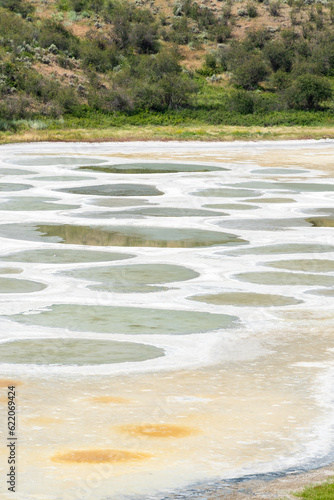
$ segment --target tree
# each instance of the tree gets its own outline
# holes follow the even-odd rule
[[[159,52],[158,32],[156,24],[146,24],[141,22],[133,24],[130,36],[130,40],[133,45],[139,54],[151,54]]]
[[[289,108],[305,110],[313,110],[319,108],[320,103],[331,98],[333,93],[329,82],[326,78],[310,74],[307,74],[298,76],[286,90],[284,93],[285,100]]]
[[[233,81],[236,85],[241,87],[247,90],[251,90],[257,87],[257,85],[267,77],[269,73],[268,68],[262,58],[260,54],[249,54],[248,58],[243,60],[236,64],[233,70]]]
[[[282,40],[274,40],[267,44],[264,48],[264,53],[270,64],[272,68],[276,73],[279,69],[283,70],[287,72],[291,71],[293,56],[292,50],[288,50]]]

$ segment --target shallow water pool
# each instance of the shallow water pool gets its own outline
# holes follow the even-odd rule
[[[95,365],[131,362],[139,362],[159,357],[164,355],[163,350],[152,346],[134,343],[96,340],[88,339],[75,339],[62,338],[58,339],[29,339],[0,343],[0,358],[2,363],[19,364],[50,365]]]
[[[7,318],[27,325],[36,325],[67,329],[73,331],[89,331],[97,333],[137,334],[180,335],[196,333],[225,328],[236,325],[237,318],[230,315],[192,311],[114,306],[95,306],[71,304],[56,304],[47,309],[35,314],[24,314],[12,315]]]
[[[201,247],[217,245],[233,245],[244,244],[246,241],[233,234],[222,232],[197,229],[192,229],[149,227],[107,226],[101,227],[83,226],[66,224],[60,225],[55,224],[21,225],[0,225],[0,236],[8,238],[21,240],[55,242],[66,244],[97,246],[155,247],[182,248]]]
[[[198,277],[200,274],[186,267],[161,264],[136,264],[128,265],[89,268],[65,271],[61,274],[86,281],[90,281],[99,282],[99,284],[87,285],[91,290],[115,292],[120,292],[124,293],[129,292],[151,292],[165,290],[167,287],[152,286],[152,285],[169,283],[189,280]]]

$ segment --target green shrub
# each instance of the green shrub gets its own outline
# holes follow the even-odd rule
[[[247,9],[243,7],[242,7],[238,9],[237,12],[238,16],[241,17],[245,17],[249,14],[247,14]]]
[[[305,59],[309,58],[311,56],[312,52],[311,48],[310,43],[305,40],[299,40],[295,43],[295,47],[294,47],[296,54],[294,55],[298,55]]]
[[[56,81],[51,79],[47,79],[33,70],[26,70],[22,68],[16,73],[16,87],[32,97],[37,98],[42,102],[47,102],[55,97],[59,91],[60,85]]]
[[[226,22],[226,20],[231,19],[232,15],[232,8],[231,3],[227,3],[225,4],[224,4],[221,10],[221,20],[224,22]]]
[[[318,72],[322,73],[324,75],[332,76],[334,73],[334,37],[331,33],[326,35],[322,38],[318,39],[312,49],[310,60],[318,68]]]
[[[0,101],[0,118],[5,121],[18,119],[24,117],[29,117],[31,113],[29,112],[31,103],[25,95],[19,93],[14,95],[9,96],[4,100]]]
[[[330,83],[326,78],[310,74],[298,76],[286,90],[283,95],[289,108],[293,109],[310,110],[318,109],[323,101],[329,100],[332,96],[332,91]]]
[[[173,12],[175,16],[182,16],[184,15],[196,21],[198,25],[201,30],[209,29],[217,24],[217,19],[212,10],[207,7],[202,5],[200,7],[197,2],[190,0],[179,0],[175,2]]]
[[[312,23],[308,22],[302,24],[302,32],[304,39],[309,40],[312,38],[314,30],[314,26]]]
[[[232,33],[232,29],[228,26],[223,24],[221,25],[219,25],[216,27],[214,32],[217,44],[218,43],[224,43],[230,38],[231,38]]]
[[[115,45],[105,43],[103,39],[96,38],[92,38],[85,41],[81,44],[81,50],[80,57],[82,62],[82,66],[98,72],[103,73],[116,67],[119,63],[119,53]]]
[[[291,23],[292,26],[296,26],[300,24],[302,24],[301,23],[297,16],[297,10],[292,8],[289,14]]]
[[[312,75],[321,75],[321,71],[317,64],[311,62],[307,60],[295,60],[293,66],[291,73],[293,78],[303,75],[311,74]]]
[[[174,19],[169,32],[166,39],[174,42],[180,45],[185,45],[189,43],[193,40],[193,34],[188,23],[188,18],[184,15],[185,16],[178,17]]]
[[[297,32],[292,29],[285,29],[281,31],[280,35],[287,49],[293,49],[299,41],[300,37],[299,33]]]
[[[18,70],[17,65],[12,61],[6,60],[8,61],[0,61],[0,71],[2,83],[2,93],[6,94],[10,92],[13,88],[16,89],[17,84],[17,80]]]
[[[238,64],[236,64],[233,70],[233,76],[232,80],[236,85],[241,87],[247,90],[251,90],[256,88],[261,81],[265,80],[269,73],[268,68],[263,59],[261,55],[257,54],[250,54],[248,58]]]
[[[196,92],[197,88],[196,84],[186,77],[182,75],[166,75],[159,81],[159,86],[161,90],[161,95],[162,99],[161,104],[161,109],[179,109],[188,106],[190,103],[191,96]]]
[[[248,3],[246,7],[247,13],[247,14],[250,18],[254,18],[258,16],[258,12],[255,4],[251,3]]]
[[[10,130],[12,129],[16,130],[15,129],[13,122],[0,118],[0,132],[5,132]],[[0,110],[1,108],[1,101],[0,103]]]
[[[24,18],[33,13],[35,9],[34,6],[29,3],[22,0],[0,0],[0,7],[7,9],[11,11],[19,14]]]
[[[135,23],[143,23],[148,25],[154,23],[155,19],[153,14],[150,9],[141,7],[140,8],[136,8],[131,11],[131,21]]]
[[[142,77],[148,77],[156,81],[163,77],[163,76],[172,74],[177,75],[182,73],[182,67],[180,64],[181,56],[177,49],[172,48],[170,49],[164,49],[157,54],[152,56],[143,58],[139,61],[135,60],[133,62],[132,71],[137,73],[137,76]]]
[[[279,70],[272,74],[270,80],[271,85],[278,90],[282,90],[287,88],[291,82],[291,75],[280,68]]]
[[[0,7],[0,37],[3,38],[3,43],[7,44],[9,41],[12,42],[12,46],[16,45],[24,41],[28,42],[32,42],[35,36],[36,30],[32,24],[28,22],[23,20],[21,17],[10,11]]]
[[[78,95],[72,87],[61,87],[55,95],[53,100],[55,105],[58,105],[63,113],[75,113],[75,112],[79,106],[79,102]]]
[[[91,1],[87,2],[86,9],[83,10],[86,11],[84,10],[92,11],[98,14],[102,13],[105,6],[105,1],[103,0],[89,0]]]
[[[269,4],[269,13],[274,17],[279,17],[281,13],[281,4],[280,0],[271,0]]]
[[[217,63],[215,54],[211,52],[205,54],[205,67],[209,68],[210,70],[215,71],[217,68]]]
[[[267,28],[261,28],[256,30],[254,29],[250,30],[247,34],[246,38],[244,42],[244,47],[248,50],[252,50],[257,48],[262,50],[266,45],[272,38],[273,37],[272,33],[269,32]]]
[[[56,6],[59,11],[66,12],[70,10],[70,4],[69,0],[59,0],[56,5]]]
[[[121,87],[115,86],[111,89],[103,89],[97,92],[95,88],[91,89],[88,95],[88,103],[91,108],[109,113],[119,111],[128,112],[133,110],[134,106],[132,97],[130,92]]]
[[[159,48],[158,36],[158,32],[157,25],[153,24],[148,25],[142,22],[136,23],[132,26],[130,37],[130,42],[131,44],[139,54],[153,54],[158,52]]]
[[[192,16],[194,20],[196,20],[200,29],[206,28],[210,28],[212,26],[216,24],[216,19],[214,14],[212,10],[207,7],[203,7],[198,10],[197,15]]]
[[[79,13],[86,9],[87,5],[87,4],[86,0],[71,0],[71,5],[72,9],[75,13]]]
[[[72,69],[74,68],[74,64],[72,59],[65,55],[60,54],[57,58],[57,62],[59,66],[65,69]]]
[[[250,92],[242,91],[237,91],[231,95],[227,103],[227,107],[229,111],[243,115],[252,114],[254,111],[254,101],[253,97]]]
[[[40,30],[39,37],[39,42],[42,47],[47,48],[53,44],[60,50],[69,52],[78,57],[79,51],[79,40],[71,33],[60,23],[47,19],[43,24]]]
[[[332,24],[334,23],[334,3],[332,2],[329,6],[329,17]]]
[[[275,40],[268,43],[264,48],[263,52],[266,58],[269,62],[273,71],[277,71],[281,69],[288,72],[291,70],[293,58],[293,54],[291,50],[289,51],[286,47],[282,40]]]

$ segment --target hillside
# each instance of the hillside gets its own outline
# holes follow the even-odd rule
[[[255,126],[295,125],[332,127],[333,123],[334,29],[334,3],[297,0],[266,0],[262,2],[171,0],[39,0],[0,0],[0,131],[11,133],[22,129],[97,128],[131,125],[173,125],[186,124],[214,126],[232,125]]]

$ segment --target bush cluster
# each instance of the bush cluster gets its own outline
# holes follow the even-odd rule
[[[320,109],[321,105],[332,98],[332,89],[328,77],[334,76],[334,32],[329,28],[320,32],[316,31],[306,37],[292,29],[286,29],[275,35],[267,29],[263,29],[249,32],[243,41],[233,41],[211,54],[210,66],[215,72],[228,71],[231,76],[231,81],[238,88],[248,91],[257,90],[276,92],[279,96],[283,106],[290,109],[311,110]],[[208,66],[207,61],[203,68]]]

